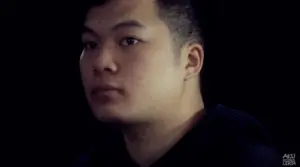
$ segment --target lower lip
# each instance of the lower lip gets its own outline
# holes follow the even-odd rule
[[[97,91],[92,93],[91,96],[93,100],[94,98],[94,100],[102,102],[102,101],[105,102],[113,100],[119,93],[118,90],[117,90],[111,89],[113,90]]]

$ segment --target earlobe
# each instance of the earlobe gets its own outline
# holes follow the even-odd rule
[[[199,44],[195,43],[196,44],[190,44],[188,47],[188,52],[186,68],[186,76],[185,80],[189,80],[188,79],[193,77],[198,76],[201,70],[203,65],[204,55],[203,47]]]

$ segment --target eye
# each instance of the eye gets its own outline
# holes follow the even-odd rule
[[[132,37],[127,37],[125,38],[121,41],[121,45],[125,46],[134,45],[138,43],[139,42],[141,42],[137,39]]]
[[[84,42],[83,45],[84,49],[91,50],[95,49],[97,47],[97,43],[92,41],[88,41],[90,42]]]

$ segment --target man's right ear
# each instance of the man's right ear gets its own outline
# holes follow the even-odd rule
[[[185,80],[187,80],[195,76],[199,76],[199,74],[203,66],[204,58],[204,52],[203,48],[200,44],[196,43],[192,43],[187,46],[187,59],[185,67],[186,74],[185,75]]]

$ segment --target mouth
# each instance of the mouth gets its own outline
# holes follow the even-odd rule
[[[119,95],[120,95],[121,91],[120,89],[109,85],[105,85],[103,86],[97,86],[91,89],[91,90],[90,94],[92,99],[101,102],[105,102],[110,101],[114,99]]]

